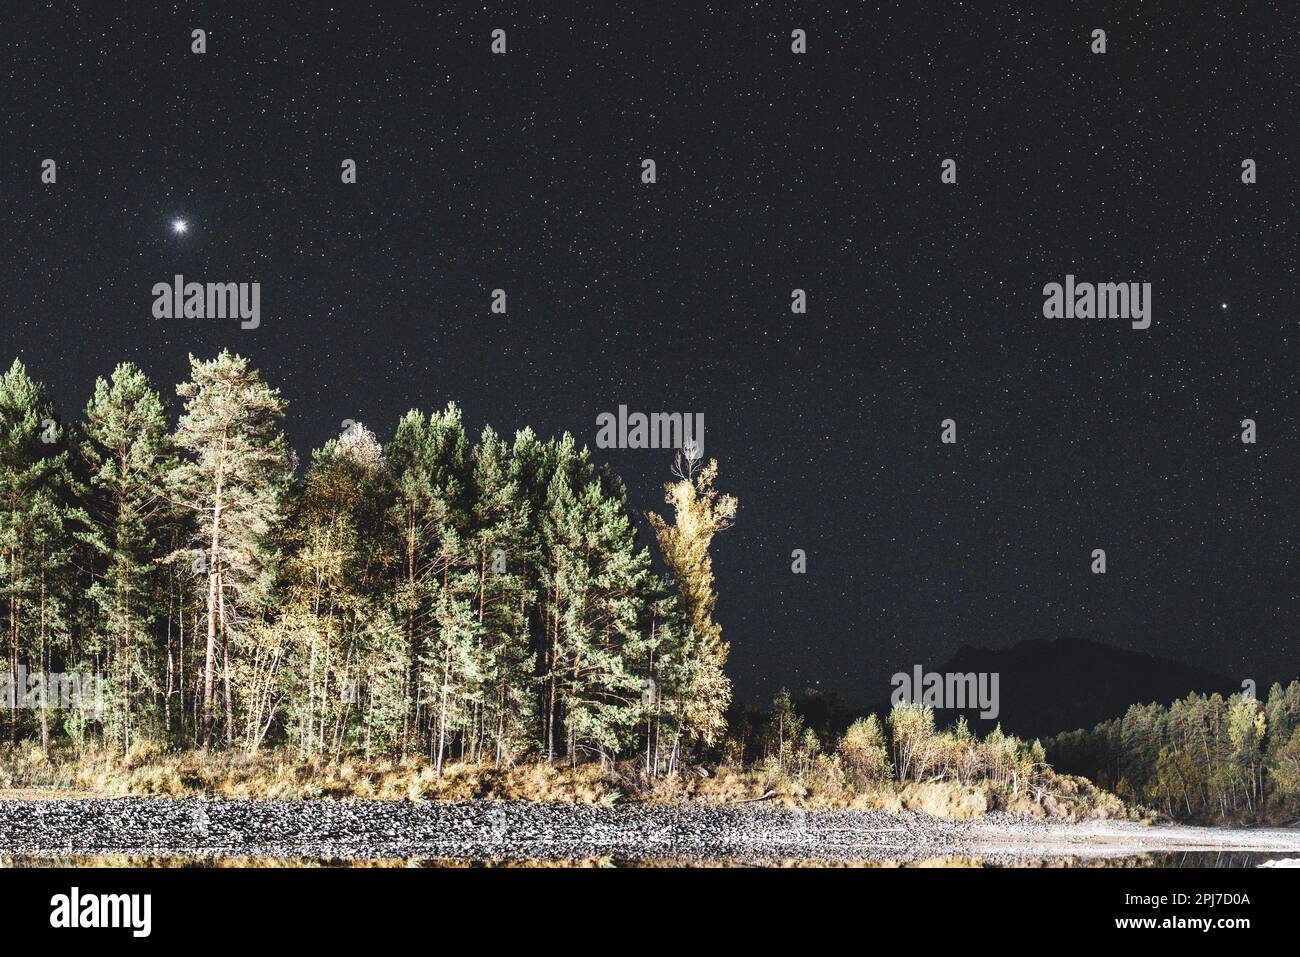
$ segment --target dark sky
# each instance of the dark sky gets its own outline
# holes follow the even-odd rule
[[[72,415],[118,361],[134,360],[168,391],[186,375],[186,357],[230,347],[251,358],[290,401],[289,437],[303,454],[358,418],[387,438],[402,411],[460,402],[472,428],[567,430],[594,445],[596,414],[618,409],[704,413],[707,447],[742,512],[717,545],[718,607],[741,700],[817,684],[859,704],[883,699],[893,670],[938,666],[962,643],[1001,647],[1031,637],[1085,636],[1262,681],[1297,675],[1297,481],[1300,477],[1296,317],[1299,42],[1284,3],[1118,3],[680,4],[418,4],[9,2],[0,11],[0,359],[17,353]],[[261,282],[262,328],[243,332],[235,320],[153,319],[151,287],[178,273],[193,281]],[[1090,282],[1152,282],[1154,323],[1145,333],[1121,319],[1044,319],[1042,287],[1070,273]],[[638,511],[661,508],[666,452],[600,451],[626,479]],[[507,289],[508,315],[489,313],[490,289]],[[1258,420],[1258,445],[1239,442],[1241,418]],[[941,419],[958,421],[958,445],[939,444]],[[791,315],[790,290],[808,290],[808,315]],[[490,54],[490,32],[507,30],[508,55]],[[208,53],[190,53],[191,29],[208,30]],[[809,53],[791,54],[791,29],[808,31]],[[1090,551],[1106,549],[1108,574],[1090,574]],[[40,162],[56,159],[58,184],[40,184]],[[358,161],[358,184],[340,183],[342,159]],[[958,184],[939,182],[945,157],[958,160]],[[807,550],[807,575],[790,573],[793,548]],[[658,183],[640,183],[642,159],[656,159]],[[1107,53],[1090,53],[1092,29],[1107,30]],[[1258,184],[1240,182],[1245,157],[1258,162]]]

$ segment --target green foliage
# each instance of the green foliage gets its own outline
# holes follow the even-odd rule
[[[86,405],[78,446],[80,465],[86,476],[82,500],[91,519],[82,540],[90,546],[92,579],[86,594],[93,605],[85,642],[87,655],[105,661],[110,679],[104,732],[126,752],[138,736],[157,737],[165,723],[166,667],[162,657],[170,652],[157,638],[156,623],[168,608],[167,543],[179,529],[179,516],[166,495],[166,481],[178,464],[169,435],[163,400],[141,371],[131,364],[120,364],[109,379],[97,379],[93,399]]]
[[[226,350],[212,360],[190,359],[190,379],[175,390],[183,405],[170,433],[166,404],[139,369],[126,363],[98,382],[78,429],[59,426],[44,390],[18,362],[0,378],[0,601],[11,668],[92,670],[109,676],[103,712],[68,712],[64,726],[71,745],[125,754],[152,746],[257,752],[283,748],[301,762],[424,758],[439,778],[450,762],[507,767],[536,757],[573,763],[643,755],[648,778],[676,770],[691,749],[715,738],[729,694],[713,600],[707,535],[685,528],[703,517],[722,527],[735,503],[711,490],[716,464],[680,496],[679,526],[664,526],[693,570],[676,565],[673,586],[653,574],[622,484],[567,435],[545,442],[525,428],[509,442],[487,427],[471,442],[459,407],[403,415],[388,445],[357,422],[315,452],[299,476],[280,425],[286,403],[245,359]],[[15,710],[4,717],[12,741],[40,734],[42,754],[50,748],[51,714]]]
[[[43,386],[31,379],[22,363],[17,360],[0,378],[0,614],[4,621],[9,671],[16,675],[21,664],[33,671],[47,671],[49,663],[68,658],[72,610],[69,597],[75,574],[73,559],[75,536],[85,528],[85,513],[76,501],[77,486],[70,469],[67,432],[58,422]],[[7,709],[10,741],[32,730],[36,718],[43,747],[48,745],[51,729],[50,703],[43,695],[37,716],[22,713],[11,704]]]
[[[1047,743],[1055,765],[1090,777],[1130,801],[1145,803],[1179,819],[1204,821],[1292,820],[1300,810],[1300,774],[1295,773],[1299,745],[1295,737],[1300,718],[1300,681],[1284,687],[1274,684],[1264,704],[1253,697],[1192,694],[1170,705],[1132,706],[1123,717],[1104,722],[1091,729],[1061,734]]]

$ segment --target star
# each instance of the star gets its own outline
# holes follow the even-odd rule
[[[1228,309],[1228,305],[1226,302],[1222,303],[1221,304],[1221,309],[1226,311]]]
[[[182,219],[177,219],[172,222],[172,230],[178,234],[182,234],[186,232],[188,228],[188,225],[186,221]]]

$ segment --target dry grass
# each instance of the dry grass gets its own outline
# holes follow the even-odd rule
[[[851,787],[833,764],[814,765],[795,775],[771,764],[748,768],[723,766],[711,771],[695,767],[645,785],[635,761],[615,769],[587,763],[572,767],[536,762],[500,768],[447,764],[440,778],[428,760],[303,760],[284,752],[167,752],[143,746],[126,755],[108,752],[54,752],[47,758],[37,747],[0,748],[0,794],[29,799],[76,796],[149,796],[242,799],[518,800],[610,805],[626,800],[668,804],[693,801],[735,805],[759,801],[804,809],[857,808],[865,810],[916,811],[947,819],[972,819],[998,808],[1029,816],[1069,819],[1134,817],[1120,800],[1082,779],[1051,775],[1049,787],[1019,797],[997,793],[986,784],[960,785],[951,782],[899,783],[885,780],[862,792]]]
[[[1101,819],[1152,820],[1151,812],[1126,806],[1120,799],[1083,779],[1046,772],[1034,790],[1017,794],[1001,792],[986,781],[964,784],[946,781],[900,783],[888,779],[863,790],[854,789],[843,778],[825,773],[825,769],[812,768],[808,774],[791,775],[772,765],[753,768],[722,767],[704,777],[698,773],[668,777],[656,782],[646,799],[666,803],[686,801],[732,804],[763,801],[787,807],[810,809],[849,808],[894,812],[918,812],[945,819],[966,820],[979,818],[996,809],[1030,817],[1066,820]]]
[[[0,789],[30,793],[34,790],[83,793],[104,796],[143,796],[287,799],[346,798],[461,801],[492,798],[593,804],[612,803],[622,796],[617,777],[593,764],[564,769],[537,762],[502,769],[458,764],[445,765],[441,778],[429,762],[414,757],[401,760],[353,760],[299,759],[283,752],[166,752],[142,746],[125,755],[104,751],[43,755],[39,748],[0,749]]]

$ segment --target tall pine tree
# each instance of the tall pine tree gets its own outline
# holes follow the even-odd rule
[[[110,694],[105,735],[124,752],[132,745],[137,726],[153,737],[161,731],[162,656],[168,652],[157,639],[156,624],[166,608],[164,557],[166,553],[165,531],[179,519],[166,494],[166,482],[176,463],[162,399],[137,367],[121,363],[108,381],[100,377],[85,411],[79,446],[82,463],[87,473],[87,508],[94,522],[87,538],[96,552],[95,579],[87,593],[97,612],[92,632],[96,650],[102,650],[107,662]]]
[[[270,586],[273,572],[267,540],[280,514],[282,497],[290,472],[290,459],[279,423],[286,405],[277,391],[267,386],[246,359],[225,350],[215,360],[205,361],[190,357],[191,379],[176,388],[185,405],[175,435],[175,445],[188,454],[174,472],[171,487],[175,500],[194,517],[196,569],[206,576],[206,640],[203,665],[202,740],[205,748],[213,743],[218,652],[223,666],[227,742],[233,741],[234,721],[230,671],[231,641]]]

